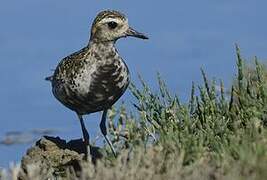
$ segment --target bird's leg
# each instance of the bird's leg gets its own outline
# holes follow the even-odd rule
[[[86,146],[86,159],[87,161],[90,160],[91,155],[90,154],[90,147],[89,138],[89,134],[84,124],[84,121],[82,115],[78,115],[82,130],[84,142]]]
[[[109,145],[115,157],[116,157],[116,153],[114,148],[110,140],[107,135],[106,121],[106,117],[108,109],[105,109],[103,112],[100,124],[100,128],[102,133],[103,134],[105,139]]]

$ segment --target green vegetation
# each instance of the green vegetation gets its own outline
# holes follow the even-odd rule
[[[88,179],[153,179],[157,180],[164,179],[232,179],[267,179],[267,72],[264,66],[259,63],[255,57],[255,68],[246,66],[237,47],[237,75],[234,79],[232,88],[228,93],[221,82],[219,87],[214,79],[210,82],[202,69],[202,74],[204,82],[202,86],[192,85],[191,97],[188,103],[182,103],[177,96],[170,94],[163,80],[158,75],[159,91],[154,93],[141,78],[141,89],[132,84],[130,90],[136,99],[134,106],[137,109],[130,114],[124,105],[119,109],[112,109],[109,114],[109,130],[114,144],[120,154],[117,158],[113,157],[108,146],[103,149],[104,158],[98,161],[96,166],[88,164],[83,169],[81,178]]]
[[[166,86],[158,75],[159,88],[159,92],[155,93],[151,91],[144,81],[141,78],[142,90],[138,89],[132,84],[131,91],[136,98],[137,102],[135,106],[138,112],[138,116],[127,115],[124,108],[118,113],[120,116],[119,121],[115,127],[113,132],[118,143],[124,142],[119,151],[129,148],[134,151],[142,151],[142,157],[139,161],[150,159],[148,165],[145,163],[139,163],[136,174],[140,174],[138,172],[155,165],[155,161],[159,162],[151,174],[162,179],[166,177],[181,178],[187,178],[183,176],[184,171],[191,170],[192,175],[189,175],[188,179],[197,178],[209,179],[211,175],[227,179],[230,177],[233,179],[267,179],[267,133],[266,129],[267,121],[267,72],[264,66],[260,64],[255,57],[255,68],[245,65],[240,54],[239,48],[237,46],[237,66],[238,72],[231,89],[230,93],[226,93],[222,82],[220,82],[220,88],[217,87],[215,80],[209,81],[203,70],[201,70],[204,82],[204,86],[198,86],[192,85],[191,98],[186,104],[180,102],[178,96],[171,96]],[[124,140],[118,136],[121,132],[121,129],[126,130],[128,139]],[[194,175],[193,174],[199,171],[203,173]],[[144,174],[136,177],[145,177]],[[114,122],[111,127],[114,127]]]

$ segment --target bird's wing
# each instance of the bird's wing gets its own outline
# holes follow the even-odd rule
[[[85,47],[79,51],[75,52],[72,54],[62,59],[59,63],[56,69],[55,70],[54,75],[49,76],[44,79],[51,82],[53,81],[53,78],[57,79],[57,75],[59,70],[59,67],[65,67],[62,69],[67,68],[74,68],[67,62],[72,61],[76,59],[85,59],[87,57],[88,53],[88,47]],[[78,63],[78,61],[76,62],[72,64]]]

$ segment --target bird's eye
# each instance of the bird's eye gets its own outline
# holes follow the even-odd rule
[[[108,22],[108,27],[111,29],[115,29],[116,28],[118,24],[116,22],[112,21],[110,22]]]

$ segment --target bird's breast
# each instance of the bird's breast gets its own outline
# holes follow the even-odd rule
[[[87,107],[91,109],[90,111],[97,111],[106,107],[110,107],[119,99],[126,89],[129,83],[129,71],[126,64],[124,63],[122,59],[117,59],[110,63],[96,63],[88,68],[84,67],[81,71],[77,77],[73,80],[74,84],[71,89],[70,96],[76,95],[76,100],[78,99],[82,105]]]

